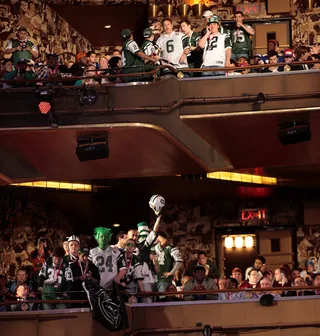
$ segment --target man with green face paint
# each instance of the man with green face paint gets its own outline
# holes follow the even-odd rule
[[[89,259],[98,267],[100,274],[100,286],[104,288],[108,291],[112,291],[113,281],[119,284],[121,280],[127,272],[126,264],[123,253],[120,252],[119,249],[110,246],[110,242],[112,237],[112,233],[110,229],[103,227],[97,227],[94,231],[94,236],[99,246],[90,250]]]

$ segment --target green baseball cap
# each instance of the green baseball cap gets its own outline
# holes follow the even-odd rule
[[[126,38],[131,36],[130,35],[132,34],[132,31],[129,29],[123,29],[121,33],[122,38]]]
[[[153,30],[150,28],[146,28],[143,32],[143,36],[146,38],[148,38],[152,36],[153,34]]]
[[[216,23],[220,24],[220,20],[218,16],[215,15],[213,16],[210,18],[209,17],[208,24],[208,25],[212,23]]]

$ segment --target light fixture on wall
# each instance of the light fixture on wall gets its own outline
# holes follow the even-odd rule
[[[253,242],[253,237],[251,236],[246,236],[245,239],[245,247],[248,248],[252,248],[253,246],[254,240]]]
[[[107,29],[111,28],[111,25],[106,25],[103,27]]]
[[[120,227],[120,224],[116,223],[112,225],[114,226],[112,227]]]
[[[234,246],[233,243],[233,238],[228,236],[227,238],[226,236],[224,243],[225,241],[225,248],[232,248]]]
[[[235,247],[238,248],[242,248],[243,246],[243,237],[241,236],[236,236],[235,239]]]

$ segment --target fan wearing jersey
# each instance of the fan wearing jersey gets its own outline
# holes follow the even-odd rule
[[[222,68],[230,65],[231,48],[231,44],[230,39],[227,34],[223,34],[219,33],[218,28],[219,30],[220,21],[217,16],[212,16],[208,21],[207,31],[205,35],[200,39],[198,43],[199,47],[203,49],[203,59],[202,68]],[[225,75],[225,71],[216,71],[212,72],[203,72],[201,76],[214,76]]]
[[[235,27],[231,31],[232,53],[231,58],[237,61],[240,57],[244,57],[250,60],[251,52],[251,37],[254,36],[255,32],[251,26],[243,24],[244,16],[240,10],[235,13]]]
[[[169,63],[177,68],[188,68],[187,58],[188,52],[189,54],[189,49],[184,49],[182,40],[184,36],[184,34],[180,32],[175,32],[173,29],[173,25],[171,19],[163,19],[163,26],[164,32],[157,41],[157,45],[158,45],[161,51],[161,58],[165,60],[165,62]]]
[[[155,62],[158,60],[154,57],[148,56],[140,49],[138,45],[133,39],[132,31],[129,29],[123,29],[121,35],[123,40],[122,53],[122,58],[121,58],[123,70],[121,71],[125,74],[144,72],[153,68],[153,66],[146,66],[144,60]],[[152,76],[140,76],[138,77],[125,77],[124,80],[126,82],[141,81],[152,80]]]
[[[53,256],[48,258],[44,264],[38,276],[39,290],[42,291],[42,300],[52,300],[67,299],[66,295],[60,292],[67,291],[73,288],[67,286],[72,278],[71,270],[67,262],[63,258],[65,253],[63,247],[56,247],[53,252]],[[44,303],[43,306],[44,310],[61,309],[65,309],[67,305],[63,304],[54,304]]]
[[[124,277],[127,272],[126,264],[123,253],[117,248],[115,248],[109,245],[111,240],[112,234],[111,230],[104,227],[97,227],[94,231],[94,236],[99,246],[90,250],[89,259],[98,267],[100,274],[100,286],[104,288],[109,292],[111,292],[113,287],[113,281],[119,284],[126,285],[121,283],[121,279]]]
[[[155,37],[153,32],[151,28],[147,28],[143,31],[143,35],[145,39],[142,44],[141,46],[141,50],[148,56],[151,56],[158,57],[159,52],[159,47],[154,43],[154,39]]]
[[[157,272],[157,288],[159,292],[165,292],[167,288],[172,282],[174,276],[177,271],[182,267],[183,261],[180,253],[178,248],[170,245],[166,237],[166,234],[162,232],[158,232],[158,244],[151,250],[154,255],[154,262],[155,268]]]
[[[198,48],[198,51],[196,51],[199,39],[200,39],[200,34],[199,32],[195,32],[192,30],[191,23],[189,20],[183,20],[180,25],[181,27],[182,32],[185,34],[183,38],[183,45],[184,49],[185,49],[189,48],[189,52],[187,56],[187,60],[189,68],[193,68],[195,67],[195,63],[199,65],[198,59],[201,54]]]
[[[79,257],[80,244],[80,240],[78,236],[73,235],[69,237],[68,238],[67,242],[67,246],[69,253],[70,254],[65,255],[64,259],[69,265],[74,262],[77,262]]]

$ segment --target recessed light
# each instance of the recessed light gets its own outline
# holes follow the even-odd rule
[[[107,29],[111,28],[111,25],[107,25],[105,26],[103,27]]]
[[[120,224],[116,223],[112,225],[114,226],[112,227],[120,227]]]

